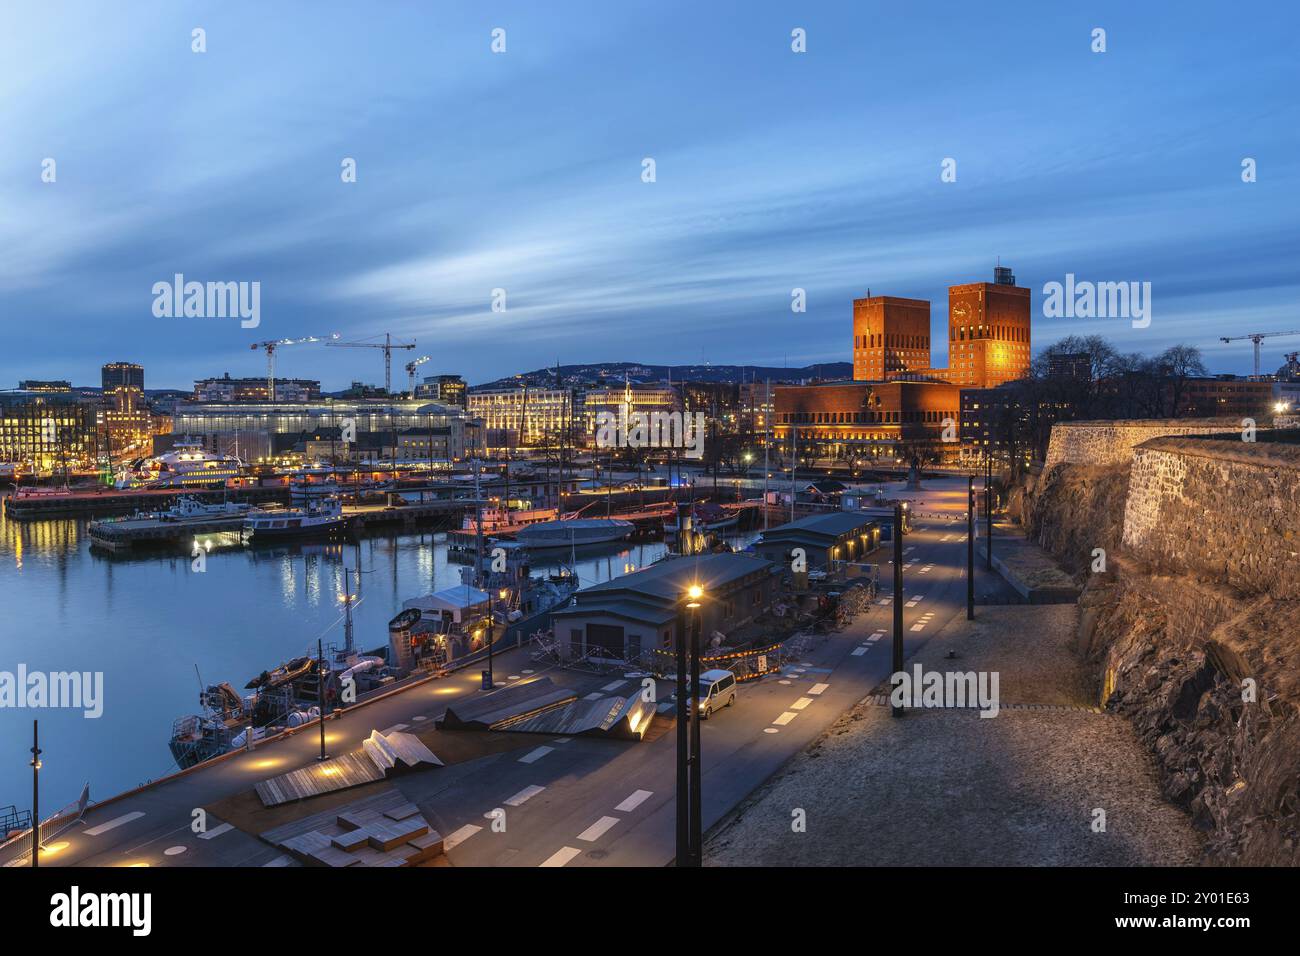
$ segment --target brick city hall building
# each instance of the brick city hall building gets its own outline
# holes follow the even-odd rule
[[[987,389],[1025,377],[1030,370],[1030,289],[1018,287],[1010,268],[997,267],[992,281],[956,285],[949,287],[948,368],[936,368],[931,364],[930,301],[889,296],[871,296],[853,301],[853,381],[775,389],[774,427],[776,441],[788,448],[794,428],[798,431],[801,458],[900,457],[906,452],[923,451],[936,458],[957,457],[962,389]]]

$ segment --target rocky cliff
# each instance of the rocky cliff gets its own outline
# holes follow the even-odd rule
[[[1151,439],[1134,447],[1130,461],[1103,465],[1061,462],[1028,479],[1010,502],[1029,535],[1053,552],[1082,581],[1080,649],[1094,669],[1100,702],[1129,717],[1158,762],[1166,797],[1185,809],[1207,836],[1208,862],[1225,864],[1300,865],[1300,608],[1296,532],[1300,525],[1300,447],[1181,437]],[[1105,572],[1094,571],[1094,548],[1105,549]]]

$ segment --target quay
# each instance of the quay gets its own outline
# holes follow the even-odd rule
[[[21,497],[7,495],[4,499],[5,517],[17,520],[40,520],[48,518],[79,516],[107,516],[164,510],[176,504],[180,497],[194,498],[207,504],[229,501],[256,505],[273,502],[288,502],[290,493],[287,485],[272,485],[214,489],[180,488],[116,490],[99,488],[89,491],[73,491],[57,494]]]
[[[242,532],[245,517],[240,514],[169,520],[154,518],[121,518],[93,521],[89,524],[88,533],[93,546],[112,551],[128,551],[137,545],[183,542],[198,535]],[[462,499],[444,499],[412,503],[345,505],[343,509],[348,531],[361,531],[368,527],[398,524],[409,526],[430,522],[459,522],[465,513],[473,510],[475,501]]]

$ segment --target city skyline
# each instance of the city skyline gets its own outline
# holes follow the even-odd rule
[[[999,258],[1033,294],[1034,351],[1067,334],[1095,333],[1148,356],[1181,341],[1200,347],[1212,372],[1249,373],[1251,349],[1218,336],[1287,328],[1297,244],[1280,198],[1296,178],[1286,40],[1295,19],[1288,11],[1259,11],[1247,25],[1221,20],[1197,3],[1175,21],[1110,4],[1076,15],[1028,7],[1001,19],[950,7],[944,32],[897,12],[747,10],[742,21],[721,8],[506,8],[492,12],[393,10],[367,16],[373,43],[357,47],[348,15],[302,20],[272,11],[249,30],[248,12],[165,8],[130,23],[85,4],[70,21],[46,21],[35,6],[18,8],[5,52],[10,82],[0,107],[15,134],[3,162],[11,256],[0,269],[11,347],[0,361],[0,383],[56,377],[91,383],[101,362],[125,358],[156,370],[150,386],[182,388],[209,375],[259,376],[266,364],[254,341],[335,331],[352,341],[390,332],[435,357],[426,368],[483,382],[557,361],[803,365],[846,358],[851,301],[868,293],[930,300],[941,329],[947,285],[988,280]],[[1045,319],[1043,287],[1070,274],[1092,281],[1152,282],[1154,321],[1144,330],[1118,319]],[[179,272],[201,281],[261,282],[263,311],[257,329],[229,319],[155,318],[151,287]],[[382,377],[378,354],[304,348],[280,355],[279,375],[320,378],[327,391]],[[1189,56],[1199,65],[1171,88],[1165,71]],[[1109,31],[1104,57],[1088,49],[1093,20]],[[977,49],[1001,67],[953,70]],[[1265,348],[1265,372],[1279,365],[1287,341]],[[805,29],[808,53],[792,55],[790,31]],[[1117,129],[1142,133],[1133,149],[1114,143]],[[806,290],[807,313],[790,312],[794,288]],[[1258,182],[1242,182],[1242,159],[1257,161]],[[206,53],[191,52],[192,28],[205,29]],[[356,183],[341,182],[340,163],[356,159]],[[941,162],[956,159],[956,182],[941,182]],[[505,53],[490,50],[496,27],[507,30]],[[643,159],[656,160],[656,182],[642,182]],[[43,160],[56,160],[56,181],[42,182]],[[943,336],[936,334],[935,365],[948,361]],[[506,290],[506,311],[491,311],[496,288]]]

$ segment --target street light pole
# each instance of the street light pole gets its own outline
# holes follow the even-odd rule
[[[323,658],[323,641],[318,638],[318,694],[320,741],[320,753],[319,760],[323,762],[327,759],[326,750],[325,711],[325,674]]]
[[[702,867],[702,785],[700,691],[700,668],[701,614],[700,606],[697,600],[688,605],[692,610],[691,647],[691,767],[690,790],[690,844],[691,866]]]
[[[986,566],[988,570],[992,570],[991,556],[992,544],[992,497],[991,482],[993,469],[991,454],[987,460],[986,466],[985,487],[986,533]]]
[[[902,569],[903,561],[903,505],[899,502],[895,504],[894,523],[894,559],[892,673],[899,674],[903,671],[903,581]],[[895,706],[890,710],[893,717],[902,717],[902,709]]]
[[[974,476],[970,475],[968,479],[968,528],[967,541],[968,545],[967,564],[967,620],[974,620],[974,586],[975,548],[974,544],[975,530],[975,508],[976,500],[974,486]]]
[[[32,832],[32,868],[39,868],[39,835],[40,827],[39,804],[39,771],[41,767],[40,755],[42,751],[39,747],[38,738],[38,721],[33,719],[33,741],[31,766],[33,771]]]
[[[690,854],[688,755],[687,667],[686,643],[687,639],[687,616],[684,606],[679,606],[676,631],[676,679],[677,748],[676,811],[676,842],[675,865],[680,868],[690,865]]]

